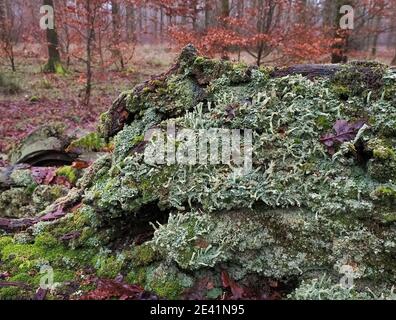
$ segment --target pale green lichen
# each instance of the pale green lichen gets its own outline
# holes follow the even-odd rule
[[[349,287],[344,286],[340,283],[334,283],[330,277],[325,275],[318,279],[312,279],[309,281],[303,281],[302,283],[292,294],[288,295],[288,299],[299,300],[396,300],[396,295],[393,288],[377,294],[368,288],[364,290],[357,290],[357,288],[353,286]]]

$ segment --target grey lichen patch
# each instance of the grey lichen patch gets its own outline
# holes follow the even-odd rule
[[[32,200],[36,207],[38,212],[42,211],[56,200],[67,195],[68,193],[68,189],[60,185],[55,185],[51,186],[45,185],[39,185],[34,191],[32,195]]]
[[[32,192],[27,190],[26,188],[11,188],[11,189],[0,192],[0,217],[15,218],[20,218],[34,216],[37,212],[35,207],[31,201]]]
[[[374,290],[370,288],[360,289],[353,286],[348,287],[339,282],[338,283],[326,275],[321,276],[323,277],[311,279],[307,281],[303,281],[301,284],[292,294],[288,295],[288,299],[301,300],[396,300],[396,295],[393,289],[385,288],[375,288]]]

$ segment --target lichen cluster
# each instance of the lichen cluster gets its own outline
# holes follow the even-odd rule
[[[100,277],[113,278],[122,273],[129,282],[139,284],[163,297],[178,298],[201,279],[208,276],[213,285],[212,291],[221,292],[220,272],[226,270],[231,278],[243,284],[253,277],[258,281],[270,279],[299,284],[291,290],[289,298],[333,299],[376,299],[392,297],[391,290],[395,282],[396,222],[396,76],[384,66],[372,63],[346,65],[332,77],[311,79],[296,74],[274,79],[269,70],[199,57],[192,48],[184,50],[177,63],[169,73],[151,80],[122,95],[109,112],[101,117],[101,135],[114,144],[114,152],[98,160],[76,184],[84,191],[82,207],[58,222],[36,224],[28,244],[19,244],[17,237],[0,237],[1,269],[15,268],[27,262],[24,272],[35,268],[43,257],[56,266],[68,270],[92,267]],[[251,129],[253,133],[253,171],[240,175],[233,165],[149,165],[144,161],[145,133],[153,127],[166,129],[171,122],[178,128],[201,129],[219,128],[230,129]],[[364,120],[365,124],[353,140],[337,144],[333,155],[320,140],[341,119],[350,122]],[[338,286],[345,265],[353,267],[354,287],[348,290]],[[143,244],[136,240],[139,234],[155,229],[154,236]],[[61,242],[62,235],[79,232],[79,236],[68,242]],[[61,257],[68,257],[67,265],[56,253],[62,249]],[[45,235],[50,238],[49,244],[41,240]],[[176,140],[176,146],[181,147],[184,142]],[[44,246],[51,246],[52,250],[42,250]],[[1,289],[0,296],[10,294]]]

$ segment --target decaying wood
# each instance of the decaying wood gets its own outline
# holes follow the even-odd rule
[[[336,64],[300,64],[302,65],[297,65],[285,68],[275,70],[270,76],[274,78],[282,77],[290,75],[295,75],[299,74],[306,77],[311,79],[318,77],[330,77],[342,69],[342,65]]]
[[[108,142],[110,138],[114,136],[123,129],[125,124],[133,120],[133,115],[131,115],[127,108],[127,99],[130,93],[122,93],[113,103],[110,109],[107,113],[106,120],[102,121],[100,131],[105,140]],[[132,95],[140,95],[144,88],[149,87],[155,81],[165,81],[169,77],[174,74],[175,74],[179,67],[179,63],[176,63],[167,71],[157,76],[153,76],[148,80],[136,86],[133,90]]]
[[[83,192],[82,190],[74,189],[65,197],[61,198],[56,201],[52,205],[47,208],[43,214],[37,217],[16,219],[6,218],[0,218],[0,230],[13,233],[14,232],[19,232],[27,229],[31,227],[40,222],[50,222],[58,220],[66,216],[69,210],[78,204],[81,200]]]
[[[77,157],[77,155],[67,153],[63,151],[53,150],[39,150],[41,151],[34,152],[19,160],[17,163],[29,164],[33,166],[53,166],[70,165]]]

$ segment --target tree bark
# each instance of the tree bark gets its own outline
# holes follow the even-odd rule
[[[128,4],[126,8],[126,25],[127,37],[129,41],[134,41],[135,37],[134,38],[135,26],[135,9],[134,4]]]
[[[58,73],[56,72],[62,73],[64,72],[63,68],[61,64],[61,59],[59,49],[59,44],[58,35],[55,26],[55,21],[53,29],[48,28],[46,31],[46,35],[48,50],[48,61],[44,68],[44,72],[51,73]],[[54,4],[53,0],[44,0],[42,5],[50,6],[54,9]]]
[[[344,30],[340,28],[340,22],[343,15],[340,12],[341,7],[344,5],[352,5],[352,1],[336,0],[334,3],[334,7],[335,13],[333,22],[334,38],[334,43],[332,47],[331,58],[331,63],[346,63],[348,59],[347,54],[348,50],[349,34],[349,30]]]
[[[125,65],[123,56],[121,51],[119,47],[121,40],[121,25],[120,12],[119,7],[118,0],[113,0],[111,2],[112,10],[112,14],[113,36],[113,43],[114,45],[113,54],[120,64],[121,70],[125,69]]]
[[[379,34],[379,29],[381,22],[381,18],[380,16],[376,16],[375,19],[374,24],[375,30],[372,41],[371,54],[371,58],[375,58],[377,54],[377,49]]]
[[[86,42],[86,85],[85,90],[84,105],[89,106],[90,104],[90,100],[92,85],[92,47],[94,39],[95,29],[95,15],[92,7],[91,0],[85,0],[85,7],[87,15],[87,19]]]
[[[12,36],[12,20],[10,16],[12,14],[12,10],[10,9],[8,0],[0,0],[0,40],[2,44],[2,48],[10,62],[10,65],[13,72],[17,71],[16,70],[15,60],[14,47]]]

